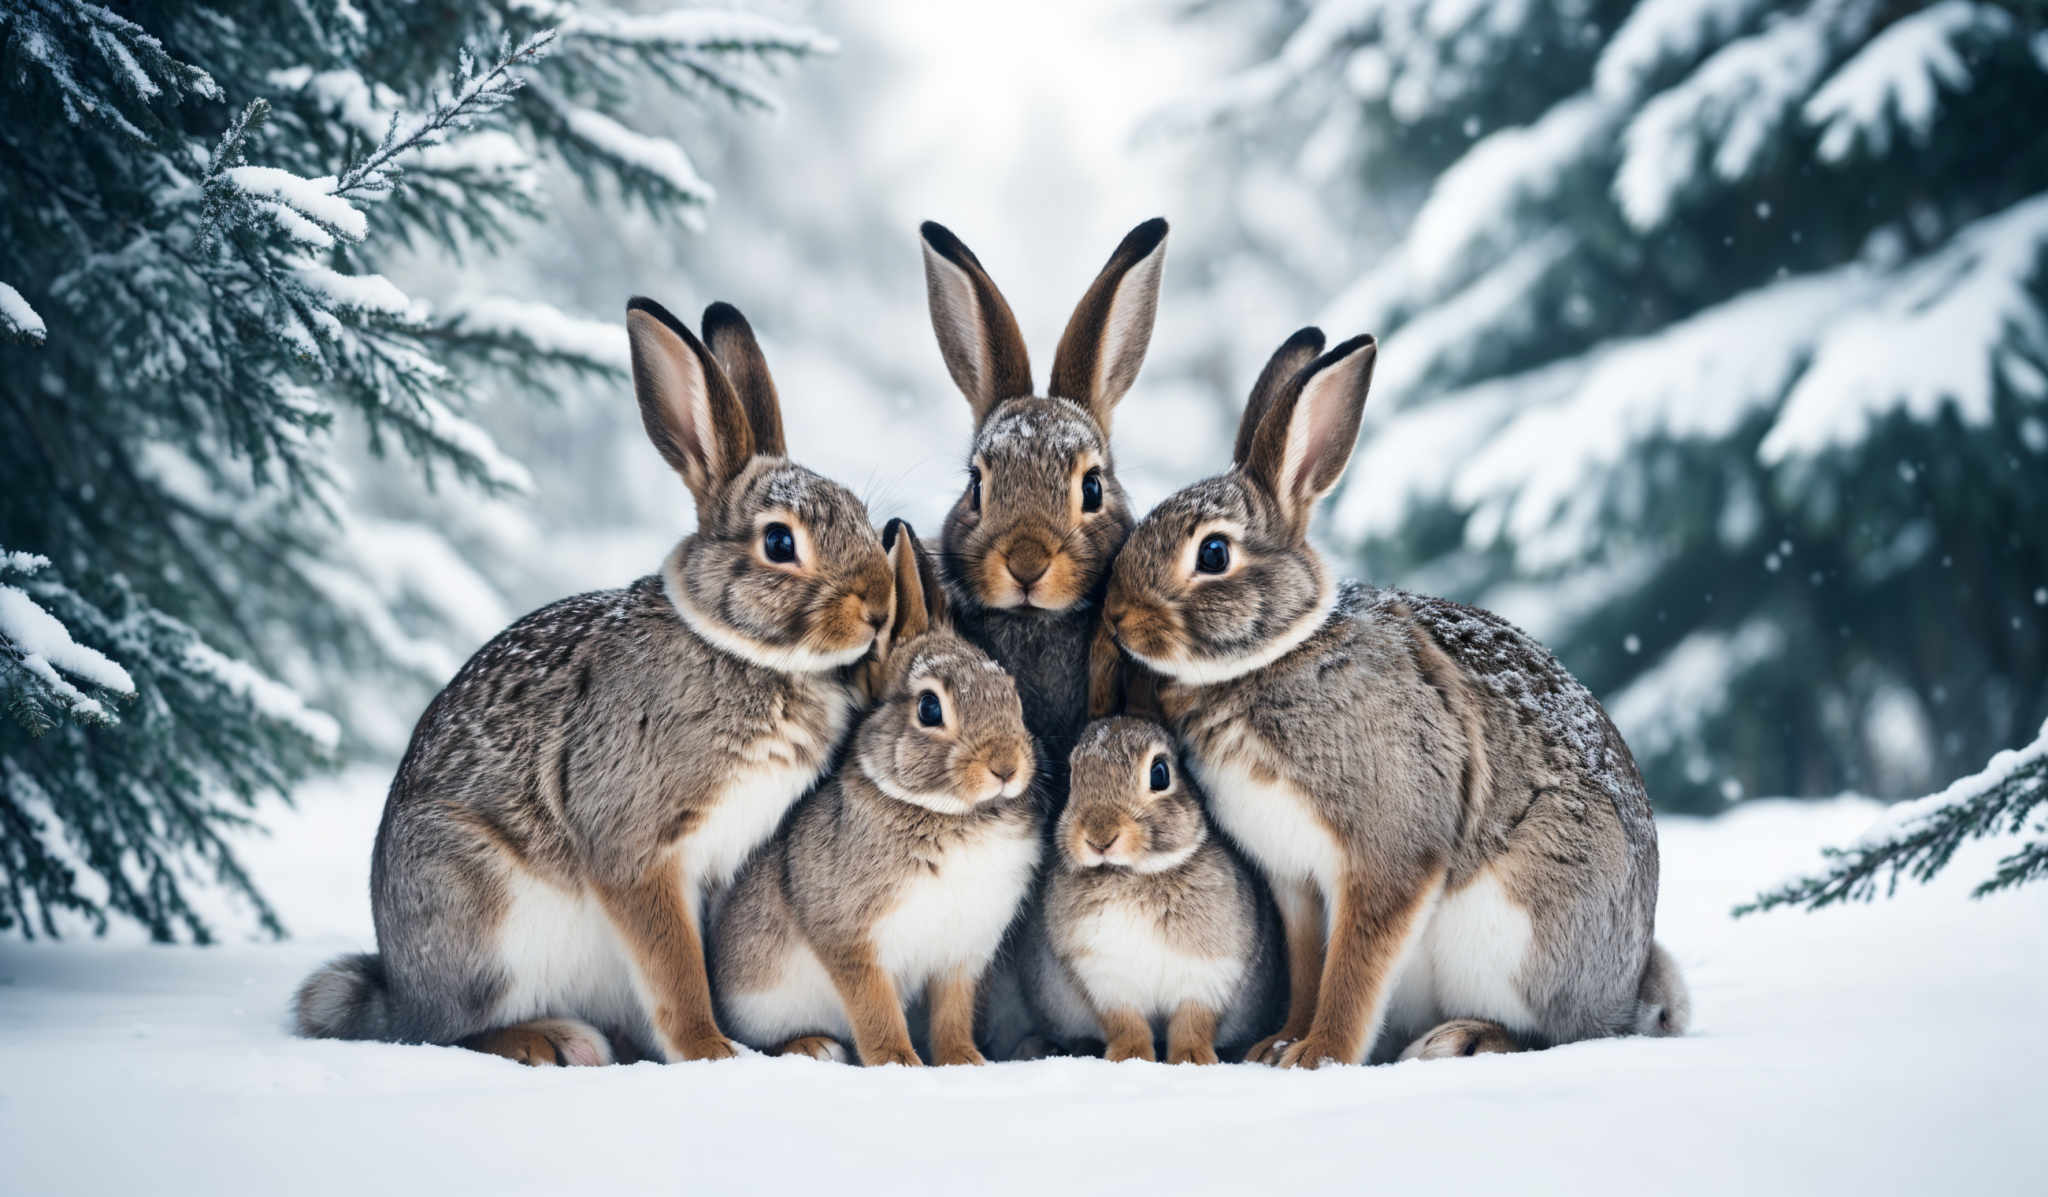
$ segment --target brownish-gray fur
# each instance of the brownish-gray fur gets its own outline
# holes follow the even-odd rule
[[[1039,1025],[1073,1046],[1109,1038],[1096,1015],[1104,1007],[1139,1006],[1141,999],[1127,992],[1093,992],[1075,968],[1077,958],[1091,950],[1080,929],[1099,914],[1118,911],[1144,926],[1178,955],[1239,963],[1244,971],[1229,999],[1216,1007],[1213,1050],[1240,1055],[1253,1040],[1280,1025],[1282,973],[1277,921],[1260,884],[1229,844],[1209,826],[1199,789],[1182,768],[1176,745],[1167,729],[1147,719],[1116,717],[1090,724],[1072,753],[1069,800],[1053,838],[1056,852],[1026,945],[1026,989]],[[1149,1021],[1163,1059],[1173,1005],[1143,1005],[1139,1010]],[[1168,789],[1154,793],[1143,780],[1155,755],[1170,760]],[[1111,863],[1092,849],[1109,842],[1128,855],[1129,863]]]
[[[487,643],[465,664],[421,716],[389,792],[371,863],[371,893],[379,954],[339,959],[307,981],[295,1006],[302,1035],[450,1044],[501,1029],[500,1000],[527,979],[507,974],[505,946],[522,943],[523,928],[506,923],[514,888],[598,902],[616,925],[631,921],[649,952],[694,950],[690,907],[722,878],[682,877],[673,861],[723,799],[729,782],[769,767],[794,776],[823,774],[833,758],[854,704],[845,667],[787,670],[756,663],[798,650],[841,655],[865,650],[888,614],[891,579],[881,546],[860,501],[845,489],[784,459],[735,452],[753,442],[730,388],[706,351],[667,313],[639,300],[628,317],[637,337],[659,337],[664,351],[699,353],[721,404],[722,465],[704,427],[666,426],[675,409],[643,388],[665,385],[661,367],[636,370],[656,444],[695,474],[699,524],[655,574],[624,588],[567,598],[526,616]],[[707,1000],[688,1044],[664,1043],[656,1011],[545,1004],[527,1016],[591,1021],[629,1055],[658,1058],[721,1050]],[[755,557],[760,519],[769,511],[802,527],[812,558],[800,571],[770,568]],[[719,634],[754,656],[715,646],[685,621],[679,595]],[[693,1016],[673,993],[654,995],[676,1025]]]
[[[1206,782],[1220,769],[1301,795],[1305,827],[1320,827],[1335,846],[1342,891],[1320,894],[1334,930],[1319,997],[1341,999],[1352,1012],[1385,1007],[1401,945],[1435,904],[1488,872],[1529,915],[1534,938],[1514,985],[1534,1017],[1533,1046],[1642,1030],[1646,986],[1673,992],[1676,969],[1651,970],[1658,858],[1650,805],[1630,752],[1597,702],[1548,651],[1497,615],[1446,600],[1332,580],[1306,536],[1308,510],[1336,481],[1355,435],[1375,347],[1361,337],[1289,376],[1271,366],[1247,409],[1261,425],[1240,435],[1237,467],[1173,494],[1138,525],[1118,560],[1106,607],[1120,644],[1163,673],[1158,696]],[[1365,1043],[1346,1043],[1338,1015],[1318,1010],[1307,1049],[1362,1059],[1381,1027],[1360,1025]],[[1229,572],[1217,576],[1188,569],[1197,547],[1216,527],[1229,527]],[[1429,1027],[1387,1027],[1377,1052],[1383,1057]],[[1339,960],[1338,937],[1347,934],[1373,961]],[[1286,867],[1273,884],[1294,883],[1296,861],[1259,860],[1261,868]],[[1289,434],[1288,421],[1299,417],[1320,435]]]

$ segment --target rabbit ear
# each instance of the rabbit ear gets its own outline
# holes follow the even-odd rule
[[[1083,402],[1106,432],[1113,408],[1135,381],[1153,333],[1168,225],[1162,217],[1144,222],[1126,235],[1074,310],[1056,350],[1048,394]]]
[[[893,519],[885,527],[882,538],[894,579],[890,643],[893,649],[934,629],[949,626],[945,595],[929,557],[909,524],[902,519]]]
[[[736,393],[719,363],[681,322],[652,300],[637,296],[628,303],[627,322],[635,387],[646,432],[660,453],[683,477],[701,509],[744,467],[754,451],[754,437]]]
[[[1326,338],[1320,329],[1310,326],[1299,330],[1290,336],[1271,356],[1252,387],[1237,432],[1232,458],[1233,463],[1241,466],[1246,463],[1261,419],[1272,404],[1274,397],[1322,352]]]
[[[970,402],[978,429],[995,407],[1005,400],[1032,394],[1029,358],[1015,318],[999,290],[970,250],[943,226],[927,221],[921,228],[931,321],[950,375]]]
[[[1305,533],[1312,506],[1334,487],[1346,468],[1356,440],[1376,356],[1376,341],[1368,334],[1343,343],[1317,359],[1297,375],[1297,382],[1279,390],[1260,422],[1243,469],[1276,499],[1298,535]]]
[[[745,412],[753,435],[755,455],[787,456],[777,392],[759,343],[744,316],[731,304],[720,302],[709,305],[703,316],[704,341],[729,378]]]

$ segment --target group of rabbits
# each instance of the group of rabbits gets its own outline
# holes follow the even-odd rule
[[[301,1035],[461,1045],[537,1065],[716,1059],[750,1048],[872,1064],[963,1064],[1065,1051],[1207,1064],[1224,1055],[1290,1067],[1529,1049],[1600,1036],[1683,1031],[1689,1000],[1676,966],[1652,936],[1659,859],[1651,810],[1629,751],[1596,701],[1547,651],[1497,616],[1449,601],[1336,580],[1308,539],[1312,511],[1345,472],[1377,354],[1369,335],[1327,349],[1315,328],[1286,339],[1252,386],[1228,466],[1135,519],[1114,473],[1110,426],[1151,341],[1168,226],[1153,219],[1126,236],[1073,311],[1040,394],[1012,311],[972,251],[936,223],[922,229],[932,326],[975,421],[966,482],[932,554],[900,519],[878,532],[859,498],[788,459],[776,389],[750,326],[731,305],[713,304],[698,334],[649,299],[627,305],[633,380],[647,434],[694,495],[698,525],[648,578],[541,608],[485,644],[426,709],[391,787],[370,879],[379,953],[338,958],[306,980],[294,1001]]]

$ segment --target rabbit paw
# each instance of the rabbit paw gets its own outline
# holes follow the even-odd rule
[[[612,1063],[614,1058],[609,1041],[594,1026],[572,1019],[543,1019],[499,1029],[464,1041],[463,1045],[478,1051],[503,1057],[528,1066],[597,1066]]]
[[[1451,1058],[1484,1054],[1515,1052],[1522,1049],[1509,1032],[1497,1023],[1474,1019],[1454,1019],[1441,1024],[1421,1036],[1402,1051],[1398,1060]]]
[[[783,1056],[801,1056],[823,1061],[845,1064],[849,1058],[846,1048],[837,1040],[827,1035],[808,1035],[792,1039],[781,1048],[777,1054]]]
[[[1296,1040],[1283,1032],[1270,1035],[1256,1043],[1245,1055],[1244,1062],[1278,1066],[1282,1053]]]
[[[943,1049],[936,1056],[935,1063],[940,1066],[975,1066],[987,1064],[989,1060],[971,1044],[959,1048]]]
[[[739,1054],[739,1046],[721,1033],[711,1032],[687,1039],[680,1045],[680,1051],[672,1054],[672,1058],[687,1061],[718,1060],[733,1058]]]
[[[922,1067],[923,1063],[914,1049],[908,1045],[880,1049],[870,1058],[863,1054],[863,1064],[870,1067],[889,1065],[899,1065],[907,1067]]]
[[[1323,1065],[1349,1062],[1354,1055],[1343,1046],[1313,1032],[1289,1045],[1281,1052],[1277,1067],[1291,1069],[1315,1069]]]

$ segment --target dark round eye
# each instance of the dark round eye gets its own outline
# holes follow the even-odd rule
[[[935,692],[927,690],[922,692],[918,700],[917,714],[920,725],[927,727],[938,727],[943,725],[943,707],[941,701]]]
[[[762,545],[764,553],[768,560],[775,563],[790,563],[797,560],[796,542],[791,529],[782,522],[767,524],[762,533]]]
[[[1100,469],[1090,469],[1084,476],[1081,483],[1082,505],[1083,511],[1092,513],[1101,510],[1103,498],[1101,475]]]
[[[970,467],[970,497],[972,510],[980,512],[982,504],[982,479],[980,470],[975,467]]]
[[[1167,790],[1170,783],[1170,771],[1165,757],[1161,755],[1155,757],[1151,764],[1149,782],[1151,791],[1160,792]]]
[[[1229,544],[1222,535],[1210,535],[1203,540],[1198,549],[1196,564],[1198,572],[1210,574],[1222,574],[1229,568],[1230,558]]]

